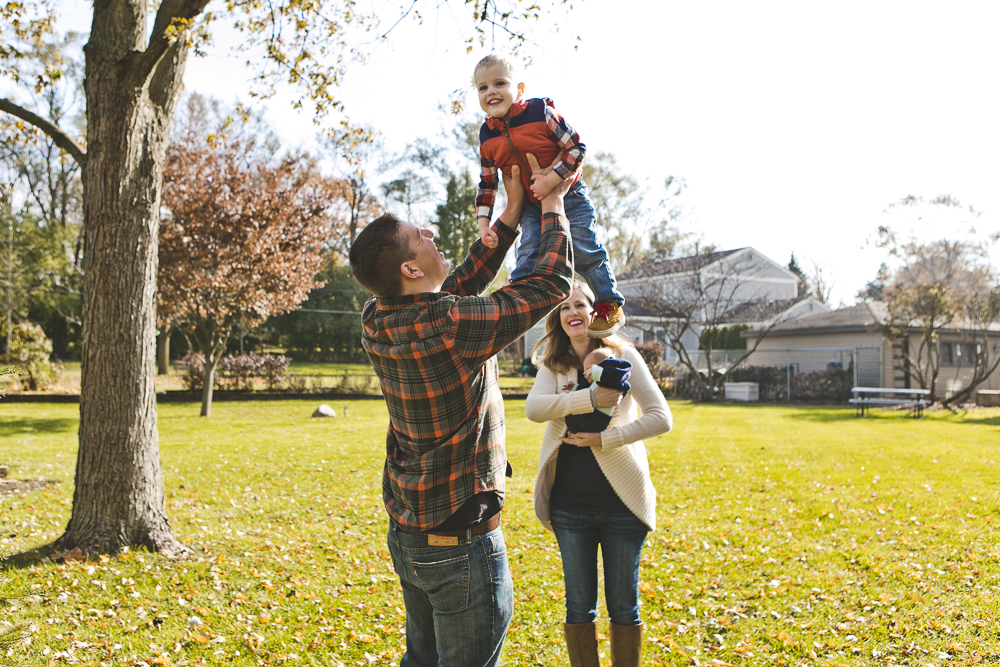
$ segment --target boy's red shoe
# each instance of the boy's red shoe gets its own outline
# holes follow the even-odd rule
[[[617,332],[625,323],[625,317],[620,304],[601,302],[595,305],[592,312],[593,320],[587,331],[587,335],[592,338],[605,338]]]

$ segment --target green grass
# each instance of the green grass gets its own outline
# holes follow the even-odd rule
[[[658,530],[647,540],[641,574],[647,665],[762,665],[963,664],[1000,659],[1000,547],[997,540],[1000,523],[1000,411],[934,412],[917,421],[890,411],[860,420],[847,408],[674,404],[675,432],[649,441],[651,476],[658,491]],[[7,660],[22,664],[62,664],[69,649],[84,664],[271,664],[340,665],[397,664],[404,647],[402,601],[384,542],[386,518],[380,497],[386,411],[381,401],[349,402],[349,417],[311,421],[306,402],[217,403],[211,421],[198,418],[196,405],[160,405],[161,447],[169,511],[176,535],[195,550],[190,558],[174,561],[143,552],[81,565],[42,563],[10,570],[12,589],[35,594],[12,610],[0,610],[4,620],[26,619],[37,627],[31,645]],[[522,402],[508,400],[508,453],[516,474],[509,482],[505,530],[515,588],[515,613],[504,652],[507,665],[567,664],[561,637],[562,573],[556,542],[534,519],[531,490],[543,426],[525,421]],[[57,486],[0,501],[1,548],[22,552],[58,537],[69,516],[75,459],[76,405],[0,405],[0,461],[12,464],[12,477],[61,479]],[[186,625],[194,614],[205,622],[193,632]]]
[[[298,375],[327,376],[334,375],[341,376],[346,373],[353,375],[374,375],[371,364],[360,364],[338,363],[293,361],[289,365],[288,373]]]

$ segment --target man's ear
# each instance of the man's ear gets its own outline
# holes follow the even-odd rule
[[[404,278],[415,279],[422,278],[424,275],[421,269],[411,260],[404,262],[400,265],[400,270]]]
[[[517,89],[518,93],[517,97],[517,101],[520,101],[524,93],[525,87],[525,82],[521,82],[517,84]]]

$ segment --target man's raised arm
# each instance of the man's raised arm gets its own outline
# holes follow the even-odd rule
[[[563,197],[570,187],[572,179],[567,179],[542,200],[541,235],[538,258],[531,273],[494,292],[487,298],[460,300],[453,308],[453,320],[459,323],[455,338],[456,345],[471,366],[483,363],[491,356],[515,341],[570,294],[574,275],[572,248],[569,223],[565,216]],[[511,192],[522,188],[519,182],[515,183],[505,180],[509,197]],[[540,170],[533,155],[528,154],[527,159],[533,171]],[[509,224],[502,217],[503,225]]]
[[[525,195],[520,182],[520,169],[516,166],[511,169],[511,174],[503,173],[503,180],[507,196],[507,201],[504,211],[493,226],[498,238],[498,244],[493,248],[488,248],[479,238],[470,246],[469,254],[445,281],[441,290],[459,296],[474,296],[480,294],[491,284],[500,268],[509,249],[517,237],[519,223],[525,200]]]

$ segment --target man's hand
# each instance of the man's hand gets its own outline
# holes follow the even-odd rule
[[[563,203],[563,197],[569,189],[573,179],[562,179],[541,201],[542,209],[543,214],[552,212],[565,217],[565,209]],[[530,153],[526,153],[525,156],[533,175],[544,173],[538,162],[536,157]]]
[[[596,407],[605,408],[614,407],[618,405],[622,399],[622,393],[616,389],[598,386],[594,392],[594,400]]]
[[[505,209],[500,217],[500,221],[510,228],[516,230],[519,223],[526,197],[520,178],[520,166],[513,166],[500,172],[501,173],[507,200]]]

